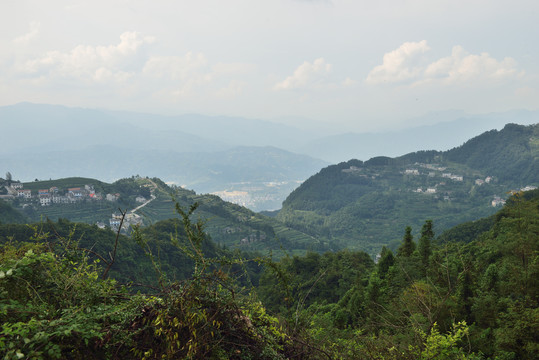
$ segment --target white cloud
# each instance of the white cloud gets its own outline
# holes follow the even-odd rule
[[[293,74],[281,82],[277,83],[274,87],[275,90],[297,89],[298,88],[314,87],[331,72],[332,67],[331,64],[326,63],[323,58],[317,58],[312,64],[306,61],[295,70]]]
[[[30,60],[16,66],[17,71],[28,76],[47,77],[56,78],[54,77],[71,78],[86,81],[101,81],[106,80],[123,81],[128,78],[126,68],[135,60],[140,49],[145,44],[153,43],[154,38],[147,36],[143,37],[136,32],[124,32],[120,37],[120,41],[117,45],[99,46],[80,45],[67,52],[51,51],[36,59]]]
[[[385,54],[383,57],[383,61],[382,65],[376,66],[368,75],[366,81],[368,83],[374,84],[381,83],[391,83],[408,81],[416,78],[422,72],[422,68],[420,65],[420,55],[426,52],[430,49],[425,40],[418,42],[406,42],[397,49]]]
[[[479,55],[469,54],[460,46],[454,46],[450,56],[444,57],[429,63],[424,54],[430,49],[425,40],[418,42],[406,42],[397,49],[384,55],[383,64],[375,67],[368,75],[365,81],[370,84],[391,83],[409,83],[416,85],[434,82],[445,85],[470,83],[472,81],[477,84],[489,83],[495,81],[510,79],[522,75],[517,69],[515,60],[509,57],[499,61],[484,52]]]
[[[31,22],[29,26],[30,27],[30,31],[24,35],[18,37],[14,39],[13,38],[13,43],[18,44],[25,44],[29,42],[36,37],[39,33],[40,27],[40,23],[38,22]]]
[[[248,63],[227,63],[217,62],[212,64],[203,53],[189,52],[182,56],[172,55],[153,55],[145,50],[145,46],[154,42],[154,38],[135,32],[124,32],[116,44],[103,46],[79,45],[68,51],[49,51],[38,56],[18,61],[10,70],[14,71],[13,79],[29,81],[38,86],[53,89],[68,89],[71,85],[82,84],[108,90],[113,94],[115,90],[121,96],[126,94],[161,98],[173,102],[183,99],[193,100],[197,97],[206,100],[210,97],[221,98],[232,98],[240,95],[245,87],[244,77],[251,76],[256,70],[256,66]]]
[[[452,55],[438,60],[429,65],[425,70],[424,75],[425,80],[440,79],[447,83],[464,83],[473,80],[501,80],[514,77],[519,74],[516,68],[516,62],[514,59],[507,57],[500,61],[493,58],[487,53],[482,53],[479,55],[468,54],[461,46],[454,46],[452,50]]]

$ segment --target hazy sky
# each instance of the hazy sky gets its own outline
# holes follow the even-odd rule
[[[0,7],[0,105],[8,105],[23,101],[168,114],[198,113],[268,119],[298,117],[333,123],[345,130],[373,130],[392,125],[403,126],[404,119],[435,111],[460,109],[473,113],[494,112],[520,108],[539,109],[539,0],[368,0],[339,1],[310,0],[164,0],[48,1],[2,0]]]

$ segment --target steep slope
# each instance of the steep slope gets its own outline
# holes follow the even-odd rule
[[[327,167],[306,181],[286,199],[277,218],[291,227],[322,237],[337,247],[347,247],[364,250],[375,255],[383,245],[391,244],[395,246],[401,240],[405,226],[412,226],[416,235],[425,219],[434,219],[435,230],[439,232],[461,223],[493,214],[496,210],[491,203],[501,204],[508,191],[529,185],[539,185],[538,156],[537,148],[539,125],[523,126],[510,124],[500,131],[491,131],[471,140],[460,147],[445,152],[425,151],[408,154],[399,158],[377,157],[365,162],[354,160]]]

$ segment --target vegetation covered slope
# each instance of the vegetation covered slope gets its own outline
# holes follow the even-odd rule
[[[539,190],[518,193],[510,198],[506,206],[489,219],[460,226],[448,236],[444,235],[435,240],[431,220],[424,222],[419,239],[414,243],[407,228],[396,253],[384,248],[376,264],[363,252],[342,251],[337,253],[320,255],[312,253],[302,257],[285,258],[261,276],[259,293],[268,308],[290,316],[307,328],[322,347],[338,352],[342,358],[357,359],[461,359],[465,358],[534,359],[539,357],[539,238]]]
[[[425,151],[408,154],[399,158],[377,157],[365,162],[354,160],[327,167],[307,180],[286,199],[277,218],[292,228],[298,229],[328,241],[336,248],[345,247],[364,250],[374,255],[379,252],[382,246],[389,244],[395,249],[406,225],[413,227],[413,234],[417,234],[425,218],[432,219],[438,232],[464,222],[493,214],[496,210],[492,203],[501,204],[510,190],[517,190],[528,185],[539,185],[539,125],[525,126],[510,124],[500,131],[491,131],[471,140],[460,147],[445,152]]]
[[[470,140],[461,146],[448,151],[443,154],[445,160],[465,165],[496,177],[502,182],[515,186],[524,186],[530,183],[537,183],[539,175],[539,125],[524,126],[513,124],[508,124],[500,131],[492,130]]]
[[[172,281],[164,273],[158,256],[151,251],[143,234],[137,233],[134,237],[155,266],[158,279],[154,283],[152,294],[128,294],[127,289],[108,277],[110,265],[102,268],[96,259],[106,260],[95,251],[71,246],[72,234],[67,238],[57,234],[55,243],[48,242],[47,235],[39,232],[33,242],[10,242],[0,245],[0,350],[4,359],[234,359],[316,359],[320,357],[300,335],[290,332],[274,317],[268,315],[260,302],[237,286],[229,271],[234,265],[241,267],[244,260],[207,258],[203,253],[204,236],[202,223],[190,221],[194,205],[187,213],[178,207],[182,229],[179,237],[173,236],[170,240],[176,251],[191,259],[191,278],[182,282]]]
[[[156,177],[152,179],[133,176],[134,177],[119,180],[111,184],[88,178],[72,178],[24,183],[24,188],[32,191],[35,197],[30,200],[16,199],[14,204],[35,223],[49,219],[53,221],[64,219],[74,222],[84,222],[90,224],[101,223],[108,226],[112,215],[120,210],[128,212],[143,204],[136,201],[136,197],[143,196],[148,203],[136,211],[144,227],[176,216],[174,205],[176,200],[183,206],[189,206],[196,202],[200,205],[194,216],[205,221],[205,228],[209,237],[219,244],[251,251],[279,250],[283,247],[291,251],[320,250],[328,249],[328,245],[303,232],[288,227],[277,220],[256,213],[246,208],[224,201],[213,195],[203,195],[178,187],[170,187]],[[39,189],[48,189],[55,187],[65,190],[74,187],[83,187],[89,185],[103,197],[102,201],[88,198],[72,203],[64,203],[41,206],[38,199],[35,195]],[[105,199],[107,193],[115,195],[113,202]]]
[[[0,245],[0,346],[6,359],[32,358],[37,359],[83,358],[88,359],[340,359],[536,359],[539,355],[538,334],[539,270],[539,194],[538,190],[514,195],[486,230],[481,222],[472,241],[461,242],[457,237],[446,243],[435,242],[431,221],[425,221],[418,243],[413,242],[408,228],[396,254],[385,248],[376,265],[366,253],[347,251],[284,258],[278,263],[258,258],[258,263],[266,265],[259,288],[238,286],[237,276],[250,260],[236,256],[205,256],[203,223],[190,221],[195,207],[185,212],[180,206],[177,233],[169,237],[170,251],[179,253],[191,260],[191,277],[183,281],[170,281],[158,257],[147,247],[152,233],[137,233],[131,238],[143,246],[143,257],[151,258],[158,275],[151,293],[132,294],[107,276],[108,265],[95,261],[106,248],[95,247],[93,252],[81,251],[77,233],[49,235],[40,230],[29,236],[30,242],[10,240]]]
[[[103,264],[110,262],[110,258],[116,249],[115,261],[111,266],[110,275],[123,284],[131,283],[140,286],[151,285],[158,281],[152,259],[144,253],[151,252],[160,262],[160,267],[169,280],[183,280],[189,277],[192,272],[193,262],[186,256],[177,250],[169,240],[175,236],[185,243],[186,236],[183,226],[178,219],[172,219],[160,222],[139,231],[146,241],[141,245],[132,238],[122,234],[118,235],[118,242],[116,247],[116,234],[108,229],[100,229],[94,225],[70,222],[62,218],[56,222],[49,221],[44,223],[30,224],[0,224],[0,245],[30,242],[47,242],[53,246],[66,248],[71,251],[76,251],[80,249],[88,249],[88,254],[99,255],[98,259]],[[227,252],[220,248],[209,238],[205,238],[201,245],[201,251],[208,259],[222,256]]]

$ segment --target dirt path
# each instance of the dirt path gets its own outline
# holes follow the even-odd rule
[[[157,197],[154,194],[155,190],[157,189],[157,185],[151,179],[147,179],[152,183],[153,186],[151,190],[150,189],[151,194],[151,198],[142,204],[128,212],[131,214],[135,214],[136,212],[137,211],[147,205]]]

